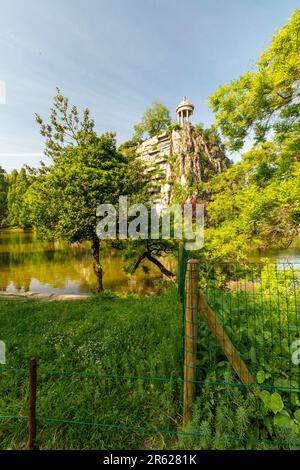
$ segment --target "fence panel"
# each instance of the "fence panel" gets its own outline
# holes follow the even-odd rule
[[[297,342],[300,338],[300,302],[300,265],[284,263],[242,263],[236,264],[225,263],[210,265],[200,265],[200,288],[208,304],[213,311],[253,376],[258,387],[290,392],[300,392],[300,378],[299,367],[297,363]],[[227,383],[222,374],[227,360],[222,349],[205,323],[199,320],[198,353],[198,375],[208,382],[212,376],[221,383]]]

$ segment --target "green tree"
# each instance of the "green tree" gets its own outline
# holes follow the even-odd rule
[[[276,246],[287,247],[299,232],[300,220],[300,162],[299,158],[300,144],[300,90],[299,86],[300,72],[300,10],[296,10],[291,20],[276,34],[267,50],[262,54],[255,70],[245,74],[239,79],[220,87],[211,98],[211,103],[216,115],[216,122],[227,139],[227,145],[234,150],[242,148],[246,137],[255,135],[255,143],[249,152],[243,154],[241,160],[225,172],[213,178],[209,185],[210,200],[206,212],[207,229],[206,234],[205,253],[208,258],[247,257],[250,249]]]
[[[227,139],[227,144],[231,150],[238,150],[242,148],[246,137],[254,135],[256,143],[264,141],[270,133],[275,134],[279,140],[286,137],[287,133],[295,138],[299,149],[300,111],[299,105],[300,95],[300,10],[296,9],[289,23],[281,28],[273,38],[267,50],[263,52],[254,70],[248,71],[238,79],[220,87],[210,98],[211,107],[216,114],[216,125],[221,128],[222,133]]]
[[[8,179],[8,191],[7,202],[8,212],[7,221],[10,227],[15,227],[26,228],[30,226],[30,223],[28,217],[28,208],[25,201],[25,195],[31,183],[31,179],[29,175],[28,176],[24,167],[18,173],[17,170],[13,170]]]
[[[207,227],[205,235],[205,246],[206,256],[221,259],[241,257],[246,258],[250,249],[264,249],[270,246],[288,247],[299,232],[300,218],[300,165],[298,154],[290,144],[290,140],[288,138],[283,144],[273,141],[254,147],[241,158],[243,159],[226,171],[212,179],[209,184],[209,191],[211,195],[206,211],[206,217]]]
[[[5,173],[1,166],[0,167],[0,226],[6,225],[5,224],[5,223],[7,216],[7,195],[8,189],[7,178]]]
[[[40,126],[41,135],[45,138],[45,155],[49,156],[54,161],[64,155],[65,150],[69,147],[75,147],[85,139],[85,136],[93,132],[94,128],[94,120],[90,118],[90,111],[86,108],[83,112],[80,120],[78,109],[75,105],[70,108],[68,98],[62,95],[59,88],[56,88],[57,93],[53,100],[53,107],[51,108],[50,123],[45,123],[39,114],[35,113],[36,121]]]
[[[152,137],[156,135],[160,132],[168,127],[172,122],[169,110],[162,104],[156,101],[154,101],[150,107],[146,109],[142,117],[140,122],[134,126],[134,132],[133,141],[139,142],[148,137]]]
[[[100,292],[103,288],[102,279],[103,275],[100,257],[100,242],[96,234],[97,219],[96,210],[99,204],[106,203],[117,204],[119,195],[124,195],[130,193],[138,186],[133,167],[128,165],[127,159],[116,150],[116,140],[114,134],[108,133],[98,136],[93,130],[93,123],[86,118],[89,114],[86,110],[81,122],[77,109],[74,105],[69,113],[68,99],[58,94],[54,99],[54,106],[51,111],[51,129],[37,116],[43,136],[47,128],[46,143],[46,153],[52,157],[52,165],[42,168],[39,173],[35,175],[35,180],[27,193],[27,202],[30,207],[31,219],[34,226],[48,239],[63,239],[72,243],[86,240],[90,241],[92,250],[94,271],[97,279],[96,288]],[[67,125],[72,122],[72,116],[76,116],[75,124]],[[70,125],[73,130],[70,135]]]

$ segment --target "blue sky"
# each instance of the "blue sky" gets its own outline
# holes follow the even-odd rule
[[[43,152],[43,140],[34,119],[34,111],[47,118],[56,86],[80,108],[89,107],[96,122],[96,131],[103,132],[109,130],[116,131],[119,143],[131,137],[133,125],[139,120],[145,109],[155,99],[164,103],[173,112],[184,94],[195,104],[194,122],[203,122],[208,126],[214,118],[208,107],[207,98],[219,85],[237,77],[254,64],[260,53],[270,41],[272,34],[291,17],[292,12],[300,5],[299,0],[42,0],[2,0],[0,6],[0,81],[4,81],[6,86],[6,104],[0,104],[0,165],[8,171],[26,164],[37,166]]]

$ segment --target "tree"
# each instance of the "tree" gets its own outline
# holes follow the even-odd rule
[[[216,114],[216,122],[227,139],[227,144],[233,151],[242,148],[246,138],[254,134],[255,142],[251,150],[242,156],[241,160],[221,175],[215,177],[209,184],[210,201],[207,207],[206,218],[208,227],[206,231],[205,256],[209,258],[246,258],[251,248],[266,248],[270,246],[288,246],[299,232],[300,220],[300,92],[299,82],[300,76],[300,10],[296,10],[290,22],[275,35],[268,49],[262,54],[254,72],[247,72],[239,79],[220,87],[211,98],[211,104]]]
[[[146,109],[142,117],[140,122],[134,126],[134,135],[133,140],[137,142],[142,141],[146,137],[152,137],[156,135],[160,132],[168,127],[172,122],[169,110],[162,104],[156,101],[154,101],[150,107]]]
[[[60,89],[56,88],[57,93],[53,100],[53,107],[51,108],[50,123],[45,123],[39,114],[35,113],[36,121],[40,126],[40,133],[46,139],[45,144],[45,155],[49,156],[54,161],[64,155],[65,150],[69,147],[74,147],[81,143],[85,138],[85,136],[92,133],[94,129],[94,120],[90,118],[90,112],[87,107],[83,112],[81,120],[76,106],[69,107],[69,99],[61,94]]]
[[[254,147],[237,163],[221,175],[216,176],[210,183],[211,200],[208,205],[206,220],[208,227],[205,234],[205,249],[207,257],[224,259],[233,258],[246,258],[250,249],[273,247],[288,247],[298,233],[300,221],[300,163],[296,159],[287,142],[279,147],[278,142],[268,142],[258,147]]]
[[[24,200],[26,192],[29,187],[31,183],[31,179],[29,175],[28,176],[24,167],[18,172],[14,169],[8,178],[8,189],[7,202],[8,212],[7,221],[10,227],[17,227],[26,228],[30,226],[30,223],[28,217],[28,209]]]
[[[5,223],[7,215],[7,193],[8,189],[7,178],[5,172],[0,165],[0,227],[2,227]]]
[[[52,164],[35,175],[35,180],[27,193],[27,200],[30,210],[32,223],[44,236],[50,239],[63,239],[72,243],[86,240],[90,241],[93,257],[93,266],[97,281],[96,288],[99,293],[103,288],[102,279],[103,275],[100,257],[100,242],[96,234],[97,219],[96,210],[99,204],[106,203],[116,204],[120,195],[126,195],[139,185],[134,178],[133,168],[129,167],[127,159],[116,150],[116,140],[114,134],[108,133],[98,136],[93,130],[93,123],[88,120],[86,110],[81,122],[77,110],[74,106],[69,113],[68,100],[59,94],[54,99],[54,107],[51,113],[51,129],[38,117],[42,135],[47,128],[46,143],[47,154],[52,157]]]
[[[286,138],[287,133],[296,138],[299,150],[300,110],[300,10],[297,9],[289,22],[278,31],[267,50],[262,53],[254,71],[248,71],[238,79],[220,87],[210,98],[211,107],[216,114],[216,125],[221,128],[222,133],[227,139],[227,144],[232,151],[241,149],[247,136],[254,134],[256,144],[262,142],[272,133],[279,139]]]

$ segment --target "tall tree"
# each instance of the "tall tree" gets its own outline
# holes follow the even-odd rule
[[[155,100],[150,107],[146,109],[142,117],[140,122],[134,126],[134,133],[133,140],[139,142],[143,140],[143,138],[152,137],[154,136],[164,129],[171,125],[172,121],[169,110],[162,104]]]
[[[17,170],[13,170],[8,179],[8,194],[7,198],[8,214],[7,218],[8,224],[12,227],[16,227],[25,228],[31,226],[28,217],[28,209],[25,202],[25,194],[31,183],[31,179],[29,175],[28,176],[24,167],[18,173]]]
[[[269,246],[288,246],[299,232],[300,224],[300,86],[300,10],[296,10],[291,20],[276,34],[267,50],[263,52],[255,70],[219,88],[211,98],[211,103],[216,115],[216,123],[220,127],[229,147],[234,150],[242,148],[246,138],[254,135],[255,143],[249,152],[243,155],[241,160],[220,176],[215,177],[210,184],[211,200],[207,209],[206,253],[208,257],[246,257],[250,247],[265,248]]]
[[[246,137],[250,135],[254,135],[256,143],[264,141],[270,133],[275,134],[279,140],[286,137],[287,133],[296,138],[299,150],[300,112],[299,104],[300,100],[300,9],[296,9],[290,21],[275,34],[269,47],[262,54],[254,70],[248,71],[238,79],[220,87],[210,98],[211,107],[216,114],[216,125],[220,127],[223,134],[227,139],[227,144],[231,150],[238,150],[242,148]]]
[[[269,142],[253,148],[243,156],[242,160],[234,165],[221,175],[216,176],[210,183],[211,200],[207,207],[206,220],[208,227],[205,234],[205,249],[207,257],[224,259],[228,258],[247,257],[249,250],[258,248],[263,249],[270,247],[288,247],[299,232],[300,222],[300,162],[296,160],[294,151],[289,144],[289,140],[280,145],[276,142]]]
[[[90,112],[88,108],[83,111],[81,119],[79,116],[78,110],[76,106],[69,107],[69,99],[61,94],[60,89],[56,88],[56,95],[53,100],[53,107],[51,108],[50,121],[49,123],[45,123],[39,114],[35,113],[36,121],[40,126],[40,131],[42,136],[45,137],[45,155],[49,156],[54,161],[64,155],[65,150],[69,147],[75,147],[85,139],[85,136],[93,132],[94,128],[94,120],[90,118]]]
[[[117,204],[119,196],[130,193],[137,185],[132,167],[129,168],[127,159],[116,150],[116,140],[114,134],[108,133],[98,136],[93,130],[93,122],[89,121],[87,109],[81,121],[77,109],[74,105],[69,112],[68,99],[63,97],[59,93],[54,99],[54,106],[51,112],[51,125],[45,124],[40,117],[36,117],[41,127],[42,136],[46,134],[46,153],[52,157],[52,165],[42,168],[27,193],[27,203],[30,208],[32,224],[48,239],[63,239],[72,243],[86,240],[90,241],[93,257],[93,265],[96,278],[96,289],[99,293],[103,288],[103,275],[100,257],[100,242],[96,234],[97,219],[96,210],[99,204],[108,203]]]
[[[0,227],[4,225],[5,225],[6,221],[7,213],[7,195],[8,189],[7,178],[5,173],[1,166],[0,167]]]

